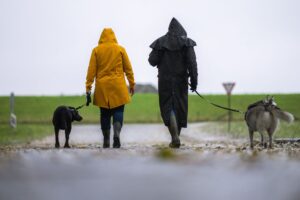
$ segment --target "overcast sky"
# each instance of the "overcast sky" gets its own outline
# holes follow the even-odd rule
[[[137,83],[149,83],[157,85],[157,69],[150,66],[147,61],[150,50],[149,45],[157,38],[166,33],[170,21],[173,16],[177,18],[185,28],[189,37],[197,42],[196,51],[198,66],[198,91],[204,93],[224,93],[222,82],[233,81],[237,83],[232,93],[300,93],[300,1],[294,0],[166,0],[108,0],[104,1],[98,0],[0,0],[0,67],[1,71],[0,84],[0,95],[8,95],[12,90],[18,95],[33,95],[80,94],[85,93],[85,79],[89,60],[92,49],[97,45],[99,37],[104,27],[109,27],[113,28],[120,44],[125,47],[130,58]]]

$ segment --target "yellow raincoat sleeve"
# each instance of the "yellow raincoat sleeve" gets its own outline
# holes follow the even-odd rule
[[[94,81],[96,74],[97,70],[97,66],[96,55],[95,49],[93,49],[90,60],[87,74],[86,79],[86,92],[90,92],[92,88],[92,85]]]
[[[131,89],[134,89],[135,84],[134,79],[134,75],[130,61],[125,49],[123,48],[121,49],[123,50],[122,53],[123,69],[125,73]]]

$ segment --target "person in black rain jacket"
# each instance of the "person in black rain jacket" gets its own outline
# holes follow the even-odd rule
[[[153,66],[157,66],[158,70],[158,80],[159,102],[161,114],[164,124],[168,127],[172,140],[169,146],[172,148],[180,148],[180,141],[179,137],[182,127],[187,128],[188,98],[188,87],[189,83],[188,80],[190,77],[190,90],[195,91],[197,87],[197,67],[196,56],[194,51],[194,47],[196,44],[192,39],[188,38],[185,30],[179,22],[174,18],[172,18],[167,34],[154,41],[150,46],[152,49],[148,61]]]

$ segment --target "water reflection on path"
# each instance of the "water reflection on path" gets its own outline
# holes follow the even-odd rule
[[[300,200],[300,154],[298,149],[284,149],[276,148],[272,150],[263,150],[259,149],[252,151],[246,148],[246,140],[233,140],[222,135],[212,136],[201,132],[201,124],[193,124],[182,132],[183,148],[171,151],[167,147],[170,139],[166,128],[161,125],[152,124],[148,125],[125,125],[122,134],[122,141],[123,147],[119,149],[100,149],[102,139],[98,126],[91,125],[85,126],[75,126],[70,139],[74,149],[53,149],[54,136],[32,143],[31,145],[0,154],[0,199],[25,199],[36,200],[43,199],[47,200],[58,199],[113,199],[131,200],[140,199],[144,200],[163,199],[169,200],[190,199],[239,199],[250,200],[254,199],[291,200]]]

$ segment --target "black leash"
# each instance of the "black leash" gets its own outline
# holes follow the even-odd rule
[[[243,114],[244,114],[244,112],[239,110],[226,107],[216,104],[211,102],[205,98],[204,99],[204,95],[203,97],[202,95],[198,93],[199,92],[195,90],[192,92],[194,92],[200,97],[208,103],[214,106],[222,109],[231,111],[236,112]]]
[[[200,97],[208,103],[214,106],[222,109],[231,111],[236,112],[243,114],[245,113],[237,109],[234,109],[222,106],[209,101],[210,100],[208,100],[203,96],[196,90],[192,91],[194,92]],[[82,104],[82,105],[75,108],[77,110],[78,110],[84,107],[86,104]]]
[[[85,106],[87,104],[83,104],[80,106],[75,108],[75,110],[78,110]]]

